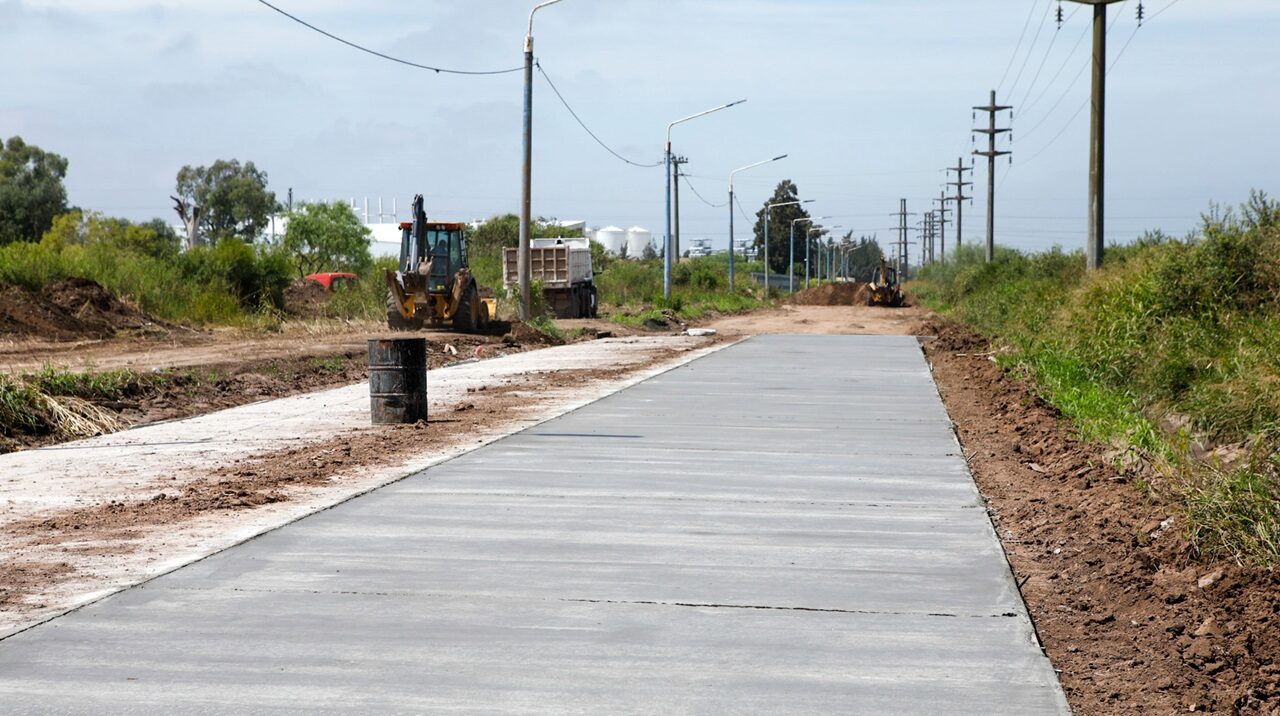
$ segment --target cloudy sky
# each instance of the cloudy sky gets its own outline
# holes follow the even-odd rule
[[[723,204],[731,169],[781,153],[789,158],[739,175],[735,184],[746,211],[754,213],[779,179],[791,178],[829,223],[885,237],[900,196],[919,212],[940,192],[944,168],[971,152],[972,108],[999,86],[1001,104],[1014,104],[1013,163],[997,169],[998,241],[1026,249],[1082,245],[1087,181],[1088,8],[1067,1],[1061,31],[1052,20],[1057,0],[568,0],[538,13],[535,52],[549,76],[593,132],[619,153],[640,163],[659,161],[668,121],[744,96],[748,103],[675,128],[675,151],[688,156],[689,184],[710,203]],[[290,21],[255,0],[0,0],[0,136],[17,135],[70,158],[69,193],[73,204],[135,219],[172,218],[168,199],[179,167],[227,158],[253,161],[268,172],[273,190],[308,199],[397,199],[402,215],[411,194],[424,193],[433,218],[468,219],[517,210],[520,187],[521,75],[459,76],[421,71],[362,54]],[[1211,201],[1238,204],[1252,187],[1277,191],[1275,161],[1279,153],[1280,4],[1272,0],[1147,0],[1147,24],[1136,26],[1137,0],[1111,5],[1108,149],[1108,240],[1126,242],[1150,227],[1183,234]],[[499,0],[271,0],[275,5],[353,42],[421,63],[476,71],[519,66],[530,1]],[[577,125],[540,76],[535,78],[534,212],[543,216],[663,230],[663,170],[628,166],[603,150]],[[728,207],[714,208],[685,191],[683,234],[727,244]],[[965,239],[979,239],[985,199],[985,168],[978,165],[976,201],[966,208]]]

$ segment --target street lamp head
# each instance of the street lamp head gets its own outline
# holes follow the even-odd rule
[[[718,106],[680,118],[669,123],[667,133],[667,145],[670,146],[670,137],[672,128],[676,125],[715,112],[741,104],[748,100],[743,99]]]
[[[527,33],[525,43],[525,52],[531,52],[533,48],[532,34],[534,14],[540,9],[547,6],[560,2],[562,0],[545,0],[533,8],[530,13]]]
[[[783,154],[775,157],[769,161],[777,161],[787,157],[788,156],[787,154]]]

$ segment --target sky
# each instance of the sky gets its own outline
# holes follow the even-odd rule
[[[1064,1],[1065,23],[1056,29],[1056,0],[566,0],[538,12],[533,33],[539,63],[586,125],[614,151],[640,164],[660,161],[668,122],[743,97],[747,103],[676,126],[672,148],[689,159],[681,194],[682,236],[728,246],[728,174],[738,167],[785,153],[788,158],[737,174],[734,187],[744,211],[753,216],[781,179],[791,179],[826,225],[888,240],[900,197],[914,214],[931,209],[951,167],[986,141],[970,131],[986,121],[971,110],[998,88],[999,103],[1016,105],[1000,124],[1012,127],[1012,159],[996,163],[996,242],[1027,250],[1084,246],[1088,185],[1089,7]],[[179,168],[232,158],[256,163],[280,198],[368,200],[375,215],[379,198],[405,216],[411,195],[422,193],[432,219],[469,220],[517,210],[520,194],[522,73],[483,76],[438,74],[366,55],[295,23],[255,0],[0,0],[0,137],[15,135],[69,158],[69,203],[127,218],[176,220],[169,199]],[[1154,228],[1179,236],[1193,229],[1210,203],[1239,204],[1253,187],[1280,193],[1274,161],[1279,154],[1280,3],[1270,0],[1146,0],[1146,24],[1135,20],[1138,0],[1110,5],[1107,123],[1107,241],[1122,244]],[[325,30],[383,53],[423,64],[470,70],[518,68],[531,2],[500,0],[272,0],[273,4]],[[535,71],[533,111],[533,213],[538,216],[664,231],[663,169],[629,166],[594,143]],[[964,242],[981,241],[985,230],[986,160],[979,158],[964,215]],[[739,212],[735,231],[745,237],[751,223]]]

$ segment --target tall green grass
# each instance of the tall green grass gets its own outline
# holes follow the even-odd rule
[[[64,278],[81,277],[93,280],[161,319],[195,325],[243,323],[259,306],[279,306],[281,293],[289,278],[283,258],[235,241],[226,241],[212,249],[198,249],[184,254],[175,262],[122,250],[109,244],[71,245],[59,249],[48,244],[19,242],[0,247],[0,282],[18,285],[34,290]]]
[[[1213,212],[1193,236],[1179,240],[1155,233],[1131,246],[1110,250],[1104,270],[1086,274],[1082,253],[1056,250],[1030,255],[1003,249],[987,264],[979,248],[965,246],[950,263],[927,267],[913,289],[923,302],[956,317],[1007,348],[1001,359],[1005,366],[1033,377],[1044,396],[1071,418],[1086,438],[1134,447],[1169,465],[1170,491],[1186,507],[1192,539],[1203,551],[1272,564],[1280,563],[1275,537],[1280,531],[1280,494],[1273,455],[1280,444],[1280,220],[1276,204],[1256,193],[1240,212]],[[1187,445],[1241,444],[1251,454],[1244,464],[1216,467],[1192,459]],[[1185,434],[1172,434],[1159,426],[1190,425]]]
[[[604,272],[596,277],[601,306],[612,313],[618,322],[633,324],[643,323],[646,318],[659,318],[663,309],[672,311],[682,319],[694,319],[712,312],[726,313],[752,309],[765,304],[756,295],[757,290],[750,278],[751,271],[763,271],[761,262],[738,261],[735,265],[734,287],[729,286],[727,255],[715,255],[681,260],[673,266],[671,276],[671,296],[669,300],[663,297],[663,265],[660,259],[611,261]]]

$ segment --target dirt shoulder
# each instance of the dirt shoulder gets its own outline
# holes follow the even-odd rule
[[[1107,448],[1076,440],[1067,422],[1025,383],[1008,376],[990,359],[986,342],[956,325],[934,324],[939,339],[926,343],[926,353],[976,480],[990,511],[1046,650],[1076,713],[1117,715],[1185,712],[1280,714],[1280,582],[1274,572],[1195,560],[1182,537],[1175,513],[1142,490],[1133,476],[1117,474]]]

